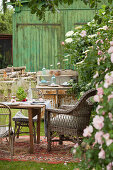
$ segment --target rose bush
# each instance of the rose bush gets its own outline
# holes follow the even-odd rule
[[[80,162],[75,164],[77,169],[84,170],[82,169],[88,170],[92,169],[101,170],[101,169],[112,170],[113,166],[113,16],[112,11],[106,12],[105,10],[105,5],[97,14],[101,20],[100,26],[95,20],[93,20],[82,27],[75,28],[75,31],[69,31],[66,35],[66,41],[62,44],[64,48],[65,53],[64,54],[64,59],[69,62],[65,64],[73,68],[73,64],[76,71],[78,71],[79,79],[77,83],[72,83],[73,85],[72,92],[78,93],[82,93],[88,89],[93,87],[97,89],[97,93],[94,97],[94,100],[97,104],[96,108],[92,117],[92,121],[89,126],[85,128],[83,133],[84,139],[80,145],[76,144],[73,149],[73,153],[75,158],[79,158]]]
[[[80,170],[91,170],[112,170],[113,166],[113,70],[113,19],[112,14],[110,15],[104,12],[104,8],[100,10],[99,14],[103,19],[101,25],[98,25],[95,21],[89,23],[78,31],[72,32],[71,36],[73,40],[70,44],[68,42],[65,46],[67,47],[68,55],[70,55],[70,59],[75,65],[77,70],[79,74],[79,83],[78,87],[79,91],[86,90],[90,87],[94,87],[97,89],[97,93],[94,97],[94,101],[98,104],[94,112],[93,116],[92,121],[89,126],[85,128],[83,133],[84,139],[80,145],[76,144],[73,150],[73,155],[74,153],[75,158],[79,158],[80,162],[76,163],[76,167]],[[84,45],[76,52],[75,49],[75,54],[73,49],[75,44],[80,41],[81,43],[84,39]],[[83,86],[79,90],[80,85]],[[79,57],[75,56],[77,53]],[[91,29],[93,34],[90,33]],[[86,88],[84,86],[86,82]],[[79,39],[81,35],[81,40]],[[87,88],[87,84],[89,84],[88,86]],[[76,33],[76,38],[75,36]]]

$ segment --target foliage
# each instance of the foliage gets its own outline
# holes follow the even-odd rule
[[[64,55],[64,59],[66,58],[68,61],[68,65],[74,65],[75,70],[78,71],[79,76],[79,80],[77,84],[73,84],[73,88],[76,88],[76,94],[78,95],[81,91],[86,91],[91,88],[94,87],[97,82],[101,82],[104,78],[105,74],[109,71],[104,72],[107,67],[111,72],[113,65],[110,60],[110,56],[108,53],[108,49],[110,45],[109,41],[112,41],[112,37],[113,31],[112,27],[113,23],[112,18],[113,20],[112,12],[112,10],[110,14],[105,12],[106,6],[104,5],[98,14],[102,19],[102,23],[98,25],[98,22],[93,19],[92,21],[81,27],[76,27],[74,31],[70,31],[66,33],[66,38],[64,44],[63,42],[64,51],[65,51]],[[98,72],[98,76],[94,75],[95,73],[97,74]],[[95,80],[92,76],[96,76]]]
[[[93,30],[93,34],[89,36],[88,34],[89,28],[87,29],[88,26],[92,27],[92,22],[87,24],[87,26],[83,27],[83,30],[85,30],[84,39],[85,39],[91,38],[91,43],[93,47],[89,48],[86,44],[87,55],[82,58],[79,55],[79,68],[77,65],[77,68],[80,74],[81,78],[81,80],[85,81],[86,79],[86,82],[92,84],[92,86],[97,88],[97,95],[94,96],[94,101],[98,103],[98,105],[96,108],[92,121],[90,125],[84,129],[83,136],[85,137],[81,145],[76,144],[73,150],[73,152],[75,156],[75,158],[79,158],[81,160],[78,165],[77,163],[75,168],[79,168],[79,170],[85,169],[86,170],[91,170],[93,169],[98,170],[103,169],[112,170],[113,164],[112,160],[113,156],[113,109],[112,111],[113,105],[113,50],[113,21],[112,10],[111,13],[106,13],[105,10],[105,6],[100,10],[98,15],[102,18],[102,22],[100,26],[98,23],[94,22],[93,25],[96,29]],[[88,76],[91,71],[92,69],[92,75]],[[73,38],[73,34],[72,37],[70,38]],[[81,56],[83,53],[82,51]],[[73,43],[74,39],[72,42]],[[79,53],[80,54],[81,50]],[[85,80],[84,78],[85,75]]]
[[[6,10],[5,14],[1,12],[0,13],[0,34],[12,34],[12,18],[13,10],[7,9],[7,12]]]
[[[32,15],[33,14],[36,13],[36,14],[39,18],[40,19],[45,19],[45,12],[47,11],[51,11],[53,13],[58,12],[58,6],[63,4],[67,4],[70,5],[75,1],[80,1],[78,0],[29,0],[28,6],[31,10]],[[85,5],[89,4],[90,8],[94,8],[96,9],[101,2],[104,2],[101,0],[81,0]],[[112,0],[107,0],[108,4],[109,4],[107,8],[106,6],[106,11],[110,11],[108,10],[111,9],[110,5],[112,4]],[[20,5],[20,1],[18,0],[10,0],[10,2],[14,4],[15,3],[16,5]],[[97,17],[100,22],[101,20],[102,19],[98,18],[98,15],[97,15],[96,14],[96,19]]]
[[[20,101],[24,100],[25,98],[26,100],[27,95],[23,88],[24,87],[18,87],[18,89],[16,95],[16,96],[19,100]]]

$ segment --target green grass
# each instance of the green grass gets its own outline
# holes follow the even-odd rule
[[[68,163],[67,165],[61,164],[51,164],[43,163],[29,162],[31,161],[23,162],[17,161],[17,162],[1,161],[0,162],[0,169],[3,170],[73,170],[75,166],[75,164],[73,163]]]

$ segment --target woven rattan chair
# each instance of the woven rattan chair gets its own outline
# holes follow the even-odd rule
[[[51,143],[55,141],[59,141],[59,144],[62,144],[64,140],[65,141],[71,141],[75,143],[78,142],[80,142],[81,136],[82,138],[83,131],[85,128],[85,127],[89,125],[89,122],[92,108],[93,104],[87,99],[96,94],[96,90],[92,89],[85,93],[75,105],[71,106],[62,106],[58,109],[47,109],[47,138],[48,144],[47,148],[49,152],[51,149]],[[59,135],[59,139],[53,137],[58,137]]]
[[[13,155],[14,153],[13,148],[14,150],[13,141],[13,132],[11,124],[11,112],[10,107],[4,104],[0,103],[0,152],[9,152],[11,156],[11,160],[13,159]]]
[[[24,131],[23,133],[22,128],[25,127],[29,127],[29,118],[28,117],[23,115],[21,111],[18,111],[12,119],[15,123],[14,134],[14,138],[16,135],[18,139],[19,138],[19,134],[24,133],[28,133],[30,132],[26,132]],[[36,133],[35,122],[37,122],[37,117],[36,115],[33,119],[33,129],[34,141],[36,144]]]

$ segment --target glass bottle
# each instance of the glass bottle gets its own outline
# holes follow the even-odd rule
[[[42,75],[46,75],[46,69],[44,67],[42,70]]]
[[[28,101],[32,101],[32,91],[31,86],[31,82],[29,82],[29,86],[28,93]]]
[[[54,74],[51,78],[51,85],[55,85],[56,83],[56,78]]]

